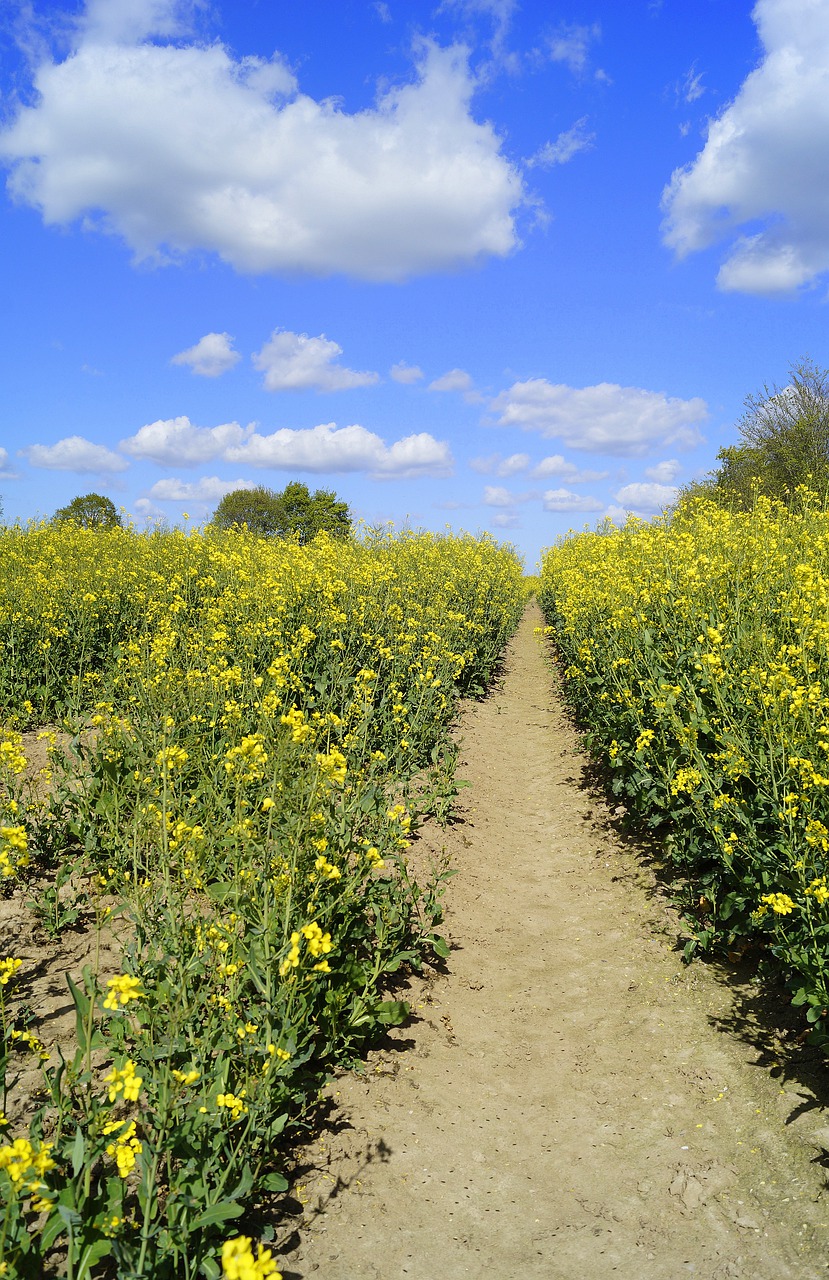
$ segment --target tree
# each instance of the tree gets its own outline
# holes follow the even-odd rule
[[[251,532],[264,536],[273,535],[279,533],[278,512],[278,494],[264,485],[249,489],[245,488],[234,490],[224,495],[217,507],[213,517],[213,524],[222,530],[238,529],[246,525]]]
[[[246,524],[251,531],[264,536],[297,537],[301,544],[309,542],[320,532],[324,531],[337,538],[347,539],[351,531],[351,518],[348,505],[338,500],[334,491],[319,489],[312,494],[306,485],[300,482],[290,482],[281,493],[262,486],[251,489],[240,489],[232,491],[223,497],[214,513],[213,522],[218,528],[229,529],[238,528]]]
[[[804,485],[826,498],[829,494],[829,372],[805,359],[790,368],[790,380],[785,388],[764,386],[762,392],[746,397],[744,414],[738,425],[741,441],[720,450],[717,456],[720,465],[706,477],[682,489],[681,501],[704,495],[724,506],[749,510],[757,495],[761,494],[788,504],[793,501],[798,486]]]
[[[292,482],[278,495],[279,513],[279,536],[298,536],[301,543],[309,542],[320,532],[324,531],[336,538],[347,539],[351,532],[351,518],[348,505],[338,500],[334,491],[318,489],[312,495],[307,486],[300,482]]]
[[[764,487],[771,495],[785,501],[791,497],[798,486],[804,484],[824,496],[829,490],[829,370],[822,369],[806,359],[790,368],[790,381],[784,389],[764,387],[760,394],[746,398],[746,411],[738,426],[746,449],[752,451],[760,468],[758,474],[764,479]]]
[[[85,528],[94,529],[121,527],[122,519],[111,499],[95,493],[75,497],[67,506],[57,510],[54,519],[59,522],[70,521]]]

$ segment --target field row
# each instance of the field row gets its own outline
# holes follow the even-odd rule
[[[89,963],[70,983],[75,1012],[72,1042],[50,1043],[32,996],[34,976],[13,943],[0,964],[6,1142],[0,1149],[0,1178],[6,1206],[0,1245],[0,1271],[9,1276],[265,1277],[276,1273],[266,1244],[274,1232],[273,1200],[287,1185],[280,1166],[279,1135],[310,1121],[320,1088],[333,1065],[351,1060],[370,1036],[408,1016],[392,989],[398,974],[446,951],[438,932],[443,867],[412,872],[406,850],[422,813],[445,816],[454,794],[454,749],[447,734],[459,693],[483,690],[524,604],[521,566],[513,554],[485,540],[408,535],[343,545],[321,537],[307,548],[249,537],[87,531],[65,527],[0,533],[0,687],[8,726],[0,741],[0,859],[7,892],[32,899],[41,924],[55,937],[84,926],[89,936]],[[72,726],[69,746],[56,737],[47,766],[36,775],[24,745],[43,722]],[[121,943],[121,971],[107,975],[98,961],[104,936]],[[44,1100],[34,1116],[27,1072],[42,1057]]]
[[[751,513],[731,513],[702,500],[655,524],[629,522],[623,529],[572,537],[546,554],[542,578],[541,604],[565,659],[568,692],[596,756],[611,772],[613,788],[641,823],[663,837],[688,928],[687,954],[717,945],[733,953],[752,949],[777,956],[818,1042],[826,1042],[829,989],[829,513],[806,503],[796,512],[761,499]]]

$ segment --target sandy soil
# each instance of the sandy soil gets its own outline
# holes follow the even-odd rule
[[[283,1235],[280,1262],[286,1280],[318,1275],[326,1280],[457,1280],[461,1277],[664,1280],[693,1275],[711,1280],[804,1280],[829,1274],[829,1206],[823,1150],[825,1066],[801,1051],[780,1056],[756,987],[748,974],[723,975],[700,963],[684,967],[675,947],[679,927],[638,847],[620,834],[603,799],[584,782],[587,762],[555,692],[555,680],[534,629],[542,620],[533,606],[509,650],[503,681],[492,696],[464,712],[460,776],[470,779],[459,824],[424,835],[436,851],[445,845],[459,872],[448,889],[448,933],[454,948],[445,972],[415,989],[416,1018],[370,1058],[364,1073],[341,1077],[332,1087],[335,1127],[308,1150],[294,1192],[295,1230]]]

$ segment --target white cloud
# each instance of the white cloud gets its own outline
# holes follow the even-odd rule
[[[81,474],[110,474],[126,470],[130,464],[125,459],[104,446],[97,445],[76,434],[63,439],[51,446],[36,444],[18,451],[18,455],[26,458],[33,467],[74,472]]]
[[[696,64],[693,64],[686,74],[679,89],[679,93],[685,103],[691,104],[705,94],[706,89],[702,82],[704,72],[696,72]]]
[[[504,487],[498,486],[485,486],[483,500],[485,505],[496,507],[503,507],[508,508],[513,506],[516,500],[512,493]]]
[[[0,479],[7,480],[19,479],[19,474],[14,471],[8,452],[5,448],[0,448]]]
[[[404,385],[410,385],[418,381],[424,377],[423,372],[418,365],[408,365],[405,361],[400,361],[392,366],[389,372],[392,379]]]
[[[339,472],[366,471],[376,478],[403,478],[421,475],[446,475],[452,471],[452,458],[448,445],[425,433],[412,434],[388,446],[381,437],[357,424],[339,428],[333,422],[308,429],[282,429],[268,435],[252,434],[243,444],[229,448],[224,453],[225,460],[257,467],[318,472]]]
[[[529,455],[525,453],[516,453],[503,458],[499,453],[472,459],[469,464],[471,469],[480,474],[495,474],[502,477],[515,475],[527,470],[530,465],[531,460]]]
[[[678,490],[675,486],[656,483],[637,482],[626,485],[614,495],[616,502],[626,510],[640,510],[648,512],[660,511],[664,508],[670,506],[675,502]]]
[[[177,365],[189,366],[194,374],[212,378],[220,375],[234,367],[241,358],[240,354],[232,348],[232,337],[226,332],[218,333],[212,332],[205,335],[193,346],[173,356],[170,363]]]
[[[496,470],[497,474],[504,477],[518,474],[526,470],[529,465],[530,461],[529,455],[525,453],[516,453],[510,455],[498,464]]]
[[[120,441],[120,449],[136,459],[150,460],[163,465],[186,466],[207,462],[223,456],[229,448],[240,445],[254,433],[255,425],[243,429],[237,421],[210,428],[199,427],[191,423],[187,415],[168,420],[159,420],[141,427],[136,435]]]
[[[260,351],[251,356],[254,367],[264,373],[264,387],[270,391],[312,389],[329,392],[371,385],[379,381],[379,374],[372,372],[356,372],[333,362],[342,354],[342,349],[336,342],[326,339],[324,335],[312,337],[287,330],[275,329]]]
[[[517,513],[513,511],[498,511],[491,519],[491,523],[493,527],[504,529],[514,529],[520,527],[520,521]]]
[[[531,490],[515,493],[502,486],[485,486],[484,490],[483,501],[485,505],[500,508],[512,507],[540,499],[541,494],[536,490]]]
[[[556,477],[566,480],[570,483],[587,483],[605,479],[608,473],[603,471],[581,469],[561,455],[551,455],[543,459],[532,471],[532,476],[537,479]]]
[[[133,509],[139,516],[148,521],[163,519],[164,515],[162,509],[158,507],[147,498],[143,497],[137,499],[133,505]]]
[[[468,372],[458,368],[454,368],[430,383],[428,388],[430,391],[449,392],[457,391],[462,392],[469,392],[473,387],[473,381]]]
[[[601,29],[598,23],[588,26],[573,24],[564,24],[549,38],[547,54],[552,61],[565,63],[575,75],[583,75],[588,66],[590,45],[601,37]],[[597,73],[603,78],[603,73]]]
[[[22,105],[0,136],[0,156],[12,170],[8,186],[13,197],[38,209],[47,225],[64,225],[83,217],[86,226],[122,236],[140,260],[207,249],[242,272],[337,273],[374,281],[394,281],[510,253],[518,244],[512,212],[525,200],[521,176],[502,154],[500,138],[491,123],[475,121],[470,106],[476,84],[463,49],[422,41],[411,81],[384,90],[373,107],[349,114],[334,97],[317,101],[296,91],[296,81],[282,59],[237,58],[221,42],[162,43],[181,29],[171,0],[95,0],[74,49],[62,62],[45,58],[35,70],[32,105]]]
[[[168,0],[87,0],[85,12],[80,24],[87,42],[103,44],[134,42],[151,36],[172,37],[184,35],[188,28],[185,3]]]
[[[491,401],[491,408],[499,415],[498,424],[537,431],[544,436],[560,438],[567,447],[619,455],[634,455],[643,453],[656,444],[675,444],[690,448],[701,440],[696,425],[708,417],[707,405],[700,397],[684,400],[642,389],[607,383],[581,388],[552,384],[542,377],[517,383]]]
[[[792,292],[829,269],[829,7],[818,0],[758,0],[752,13],[764,48],[763,62],[747,76],[733,102],[709,125],[706,144],[693,162],[675,171],[663,195],[665,241],[681,256],[702,249],[742,228],[749,228],[735,239],[716,279],[723,290],[770,295]]]
[[[157,501],[192,502],[217,502],[229,492],[240,489],[251,489],[255,487],[254,482],[240,479],[231,482],[212,476],[202,478],[194,482],[184,482],[176,478],[161,479],[153,484],[149,491],[149,499]]]
[[[308,429],[282,429],[269,434],[260,434],[253,423],[244,428],[235,422],[211,428],[195,426],[185,416],[145,425],[134,436],[120,442],[121,449],[136,458],[173,466],[189,466],[216,460],[262,468],[332,472],[366,471],[376,478],[451,474],[453,462],[449,446],[427,433],[416,433],[388,445],[376,434],[359,425],[337,428],[335,423],[322,424]]]
[[[670,459],[658,463],[651,467],[645,469],[645,475],[651,480],[659,484],[672,484],[681,470],[681,463],[676,459]]]
[[[566,488],[560,488],[546,491],[543,495],[543,510],[556,513],[571,512],[582,512],[589,513],[604,510],[605,503],[596,498],[585,495],[580,495]]]
[[[580,119],[568,130],[560,133],[553,142],[548,141],[525,162],[528,167],[537,167],[548,168],[558,164],[565,164],[581,151],[592,148],[596,134],[587,130],[588,116]]]

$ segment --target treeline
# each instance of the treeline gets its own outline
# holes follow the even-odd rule
[[[212,517],[212,526],[223,530],[244,529],[261,536],[296,539],[302,544],[309,542],[322,531],[336,538],[347,539],[352,532],[352,517],[347,503],[339,500],[332,490],[318,489],[312,493],[304,483],[295,481],[290,483],[280,492],[264,486],[238,488],[226,494],[219,503]],[[122,516],[110,498],[96,493],[89,493],[75,497],[68,505],[57,510],[53,519],[58,523],[72,523],[88,529],[109,529],[122,526]]]

